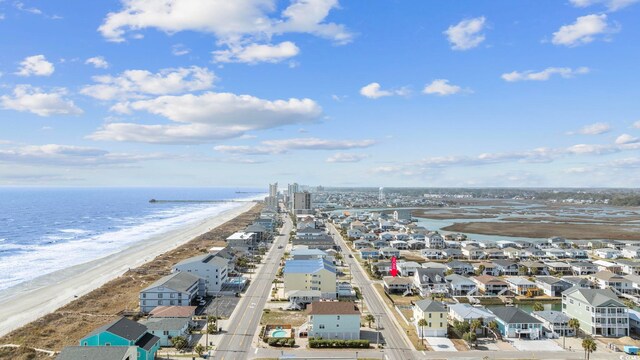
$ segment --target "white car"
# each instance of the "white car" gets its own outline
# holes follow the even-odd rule
[[[205,300],[201,300],[200,302],[199,300],[199,305],[202,306],[206,305],[207,302]]]

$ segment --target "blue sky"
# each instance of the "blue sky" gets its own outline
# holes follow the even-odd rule
[[[260,186],[272,181],[341,186],[560,186],[636,187],[640,180],[640,95],[639,0],[434,1],[226,0],[19,1],[0,1],[0,168],[0,185],[111,186]]]

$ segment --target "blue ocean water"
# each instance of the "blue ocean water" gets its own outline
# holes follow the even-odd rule
[[[51,272],[93,260],[118,252],[135,243],[190,223],[200,221],[241,204],[234,203],[149,203],[149,199],[180,200],[217,200],[259,198],[264,197],[264,189],[202,188],[0,188],[0,291]]]

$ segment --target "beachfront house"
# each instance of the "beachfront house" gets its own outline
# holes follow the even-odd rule
[[[574,287],[562,293],[562,311],[572,318],[577,318],[580,322],[580,326],[581,330],[590,335],[598,335],[606,337],[621,337],[629,335],[629,315],[627,306],[619,300],[618,296],[610,289],[587,289]]]
[[[137,360],[153,360],[160,346],[159,338],[148,332],[145,326],[129,319],[122,317],[110,323],[96,329],[84,337],[79,340],[80,346],[87,346],[91,347],[95,346],[116,347],[124,347],[135,346],[137,351]]]
[[[227,281],[228,267],[229,261],[221,257],[209,254],[206,254],[186,259],[175,265],[172,270],[175,272],[187,272],[203,279],[204,279],[205,289],[207,295],[213,295],[222,290],[222,285]]]
[[[227,237],[226,241],[229,247],[235,250],[240,250],[248,254],[254,254],[254,252],[258,250],[257,242],[255,233],[248,233],[243,231],[241,232],[237,232],[228,237]]]
[[[168,347],[172,346],[171,339],[178,336],[181,336],[190,341],[192,336],[189,334],[189,330],[191,323],[191,318],[162,318],[152,317],[142,321],[140,323],[147,327],[147,331],[153,335],[157,336],[159,339],[159,343],[161,347]]]
[[[205,295],[205,290],[204,279],[186,272],[176,272],[161,278],[146,288],[140,291],[140,296],[139,300],[140,308],[143,313],[148,313],[156,307],[163,305],[190,306],[193,303],[196,297]]]
[[[335,302],[325,301],[323,302],[313,302],[309,307],[307,326],[309,338],[356,340],[360,339],[360,311],[356,304],[352,302]]]
[[[120,360],[133,360],[137,359],[137,346],[93,346],[89,347],[79,346],[70,346],[65,348],[57,355],[56,360],[84,360],[97,359]]]
[[[418,334],[418,337],[447,337],[447,309],[439,302],[431,300],[421,300],[414,303],[413,308],[413,322]],[[426,326],[419,326],[418,324],[421,319],[426,320],[427,324]]]
[[[499,331],[503,337],[510,338],[523,338],[533,340],[540,339],[542,336],[542,321],[539,320],[516,307],[501,307],[497,308],[493,308],[490,310],[495,316]]]
[[[284,276],[284,289],[286,295],[292,291],[297,290],[317,290],[321,292],[323,299],[335,299],[337,296],[336,271],[335,266],[327,260],[323,259],[310,259],[306,260],[286,260],[283,272]]]

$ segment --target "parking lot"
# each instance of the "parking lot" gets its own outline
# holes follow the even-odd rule
[[[223,318],[229,318],[237,305],[240,299],[241,298],[231,295],[224,295],[213,299],[208,303],[206,308],[203,313],[211,315],[216,315]]]
[[[515,339],[507,339],[517,350],[524,351],[563,351],[562,347],[557,344],[554,340],[548,339],[535,340]]]

